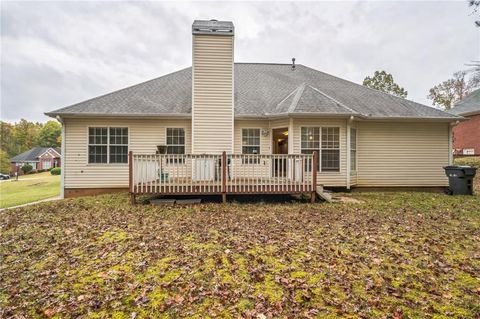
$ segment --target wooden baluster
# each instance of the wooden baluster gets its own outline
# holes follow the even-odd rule
[[[315,203],[316,195],[317,174],[317,152],[314,151],[313,154],[313,160],[312,177],[312,188],[311,199],[311,203]]]
[[[128,156],[129,175],[129,192],[132,193],[133,193],[133,158],[132,151],[129,151]]]

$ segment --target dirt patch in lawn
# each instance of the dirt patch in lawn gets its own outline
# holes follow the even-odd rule
[[[361,204],[365,202],[363,201],[358,199],[350,196],[335,196],[334,194],[333,199],[333,200],[338,201],[342,203]]]
[[[183,207],[169,207],[145,205],[130,206],[126,195],[114,195],[66,200],[0,212],[0,317],[135,318],[191,317],[260,318],[270,317],[307,318],[410,318],[414,317],[461,318],[477,318],[480,314],[480,197],[454,197],[441,194],[413,193],[362,193],[351,196],[364,203],[302,204],[206,204]]]
[[[46,182],[37,182],[39,183],[35,183],[28,185],[26,186],[28,187],[37,187],[42,185],[46,185],[48,183]]]

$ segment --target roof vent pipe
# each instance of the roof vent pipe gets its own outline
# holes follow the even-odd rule
[[[295,70],[295,59],[293,56],[292,61],[292,70]]]

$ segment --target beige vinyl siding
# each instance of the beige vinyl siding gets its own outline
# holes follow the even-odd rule
[[[357,180],[357,186],[373,187],[378,186],[410,186],[414,187],[429,186],[443,186],[448,184],[442,167],[448,164],[449,151],[448,146],[448,123],[437,123],[419,122],[415,123],[393,122],[357,122],[358,143],[357,150],[358,155]]]
[[[193,35],[193,105],[192,109],[193,127],[193,152],[197,154],[207,153],[212,154],[217,154],[223,151],[232,152],[233,130],[233,46],[234,42],[233,36],[207,35]]]
[[[287,128],[289,127],[290,119],[288,118],[283,118],[281,119],[275,119],[270,121],[270,127],[273,128]]]
[[[301,127],[339,127],[340,131],[340,172],[323,172],[319,171],[317,175],[317,184],[329,187],[346,187],[346,178],[347,174],[346,167],[347,160],[346,155],[346,119],[337,119],[327,118],[320,119],[293,119],[293,154],[301,154]]]
[[[269,121],[263,120],[236,120],[234,127],[234,154],[242,154],[242,129],[247,128],[251,128],[260,129],[260,154],[271,154],[272,135],[269,133],[267,137],[262,134],[263,129],[269,131]],[[271,168],[269,161],[263,159],[257,164],[243,164],[240,159],[236,159],[232,164],[232,176],[242,176],[242,174],[261,176],[262,177],[269,177]]]
[[[65,152],[64,156],[65,188],[96,188],[100,187],[111,188],[117,188],[128,187],[128,164],[88,164],[88,127],[128,127],[129,131],[129,149],[135,153],[148,154],[154,154],[157,149],[157,145],[166,145],[166,127],[184,128],[186,137],[186,154],[191,152],[191,120],[174,120],[170,119],[166,120],[156,119],[65,119]]]
[[[270,133],[267,137],[263,136],[262,131],[265,130],[269,131],[269,122],[265,120],[236,120],[234,127],[234,154],[242,154],[242,128],[256,128],[260,129],[260,154],[271,154],[271,143],[272,137]]]

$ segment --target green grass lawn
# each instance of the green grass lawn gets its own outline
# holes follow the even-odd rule
[[[480,196],[451,196],[427,193],[358,193],[348,195],[362,202],[354,203],[306,204],[203,204],[194,206],[156,207],[148,205],[130,206],[126,193],[49,202],[0,212],[0,317],[55,318],[154,318],[213,317],[236,318],[479,318],[480,311]]]
[[[43,172],[45,173],[31,174],[19,177],[18,182],[13,178],[10,180],[0,182],[0,208],[10,207],[36,201],[60,195],[60,175],[53,176],[48,172]]]

